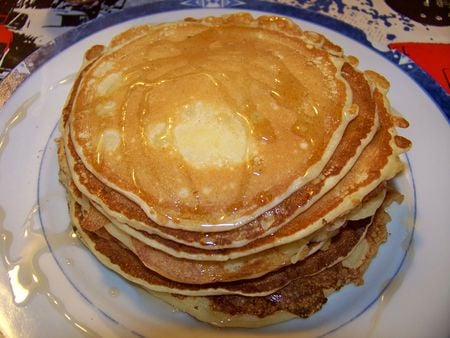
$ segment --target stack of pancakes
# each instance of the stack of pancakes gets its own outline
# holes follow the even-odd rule
[[[107,47],[97,45],[86,51],[85,60],[63,111],[59,147],[60,179],[67,189],[71,220],[81,240],[104,265],[180,309],[214,325],[255,327],[278,322],[297,316],[307,317],[320,309],[329,293],[349,283],[361,284],[364,271],[386,236],[385,224],[390,220],[384,210],[394,195],[387,182],[403,169],[399,154],[407,150],[411,142],[396,134],[396,127],[406,127],[408,122],[392,113],[386,95],[389,85],[383,77],[372,71],[358,71],[356,58],[345,56],[341,49],[318,33],[303,31],[291,21],[280,17],[254,17],[241,13],[222,17],[188,18],[181,22],[135,27],[115,37]]]

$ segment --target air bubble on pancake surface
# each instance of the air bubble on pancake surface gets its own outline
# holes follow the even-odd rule
[[[308,143],[303,141],[304,142],[299,143],[299,145],[300,149],[305,150],[307,150],[309,146],[309,145]]]
[[[275,51],[272,52],[272,53],[277,59],[282,60],[284,59],[284,55],[280,52],[275,50]]]
[[[79,133],[79,137],[82,139],[89,139],[91,135],[88,131],[84,130]]]
[[[271,108],[276,111],[280,110],[280,106],[274,102],[271,103]]]
[[[237,262],[229,262],[225,264],[224,265],[225,271],[231,272],[235,272],[241,270],[244,264],[241,262],[239,261],[235,261]]]

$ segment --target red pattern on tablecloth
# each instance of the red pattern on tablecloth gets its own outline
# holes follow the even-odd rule
[[[411,42],[407,42],[403,43],[393,43],[389,44],[389,48],[397,50],[407,56],[427,72],[431,76],[450,94],[450,44],[419,43]]]

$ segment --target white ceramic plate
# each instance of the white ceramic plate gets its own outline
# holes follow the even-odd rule
[[[102,266],[79,242],[70,229],[64,192],[57,179],[56,139],[59,134],[57,126],[61,110],[86,49],[94,44],[107,43],[112,36],[127,28],[140,23],[170,21],[187,17],[229,13],[229,10],[194,10],[161,12],[128,20],[126,15],[114,25],[101,30],[97,27],[66,49],[58,53],[30,75],[12,95],[0,113],[0,199],[0,329],[7,336],[49,337],[90,335],[126,337],[140,336],[159,337],[172,335],[177,336],[210,337],[224,332],[200,323],[156,300]],[[382,248],[365,275],[366,284],[361,287],[348,286],[333,296],[320,312],[306,320],[298,320],[259,330],[225,330],[229,337],[277,336],[277,337],[370,335],[375,336],[445,336],[449,334],[450,302],[449,230],[450,172],[450,129],[445,117],[427,93],[399,68],[366,46],[338,32],[310,22],[297,20],[303,28],[321,32],[343,47],[347,53],[359,56],[361,69],[374,69],[391,80],[392,88],[389,95],[392,105],[410,121],[412,127],[400,132],[413,141],[414,146],[404,159],[408,164],[407,170],[395,180],[405,198],[404,204],[391,207],[393,219],[389,225],[390,239]]]

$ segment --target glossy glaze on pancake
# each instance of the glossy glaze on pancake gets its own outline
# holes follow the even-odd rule
[[[213,231],[226,229],[241,225],[277,204],[319,174],[336,148],[348,123],[358,114],[357,106],[353,105],[350,88],[340,74],[344,59],[316,46],[310,35],[287,29],[288,21],[275,19],[271,21],[252,19],[246,15],[234,15],[225,19],[209,19],[146,27],[144,35],[132,30],[129,34],[130,41],[112,47],[103,53],[83,75],[78,88],[70,116],[70,135],[77,153],[86,167],[101,181],[134,201],[158,224],[188,230]]]
[[[148,247],[112,226],[107,219],[80,196],[73,197],[83,206],[83,228],[89,231],[96,231],[103,228],[122,243],[126,247],[138,255],[139,259],[149,268],[173,280],[182,282],[188,279],[190,283],[196,284],[201,283],[210,283],[216,281],[225,281],[256,277],[276,269],[287,264],[291,264],[304,259],[322,247],[324,243],[337,234],[337,229],[320,232],[302,240],[255,255],[227,261],[226,263],[209,261],[193,261],[182,257],[187,255],[177,254],[178,258],[167,254],[162,251]],[[187,256],[198,260],[202,258],[198,256]]]
[[[147,243],[152,246],[169,253],[170,254],[179,257],[184,257],[192,259],[207,260],[217,260],[221,261],[245,256],[251,254],[251,251],[247,252],[244,247],[237,250],[226,250],[217,248],[216,250],[203,250],[169,241],[158,236],[150,235],[141,231],[134,230],[124,225],[114,222],[114,225],[118,226],[120,230],[124,231],[136,238]],[[96,219],[102,218],[102,224],[113,223],[111,220],[106,218],[107,215],[96,215]],[[377,195],[379,190],[384,188],[380,186],[380,188],[375,190],[373,194],[369,194],[367,197],[369,200],[373,198],[372,195]],[[70,189],[73,194],[80,194],[76,187],[72,186]],[[86,209],[90,206],[90,202],[89,201],[82,203]],[[90,214],[99,213],[95,210],[91,210]],[[61,168],[66,171],[68,169]]]

